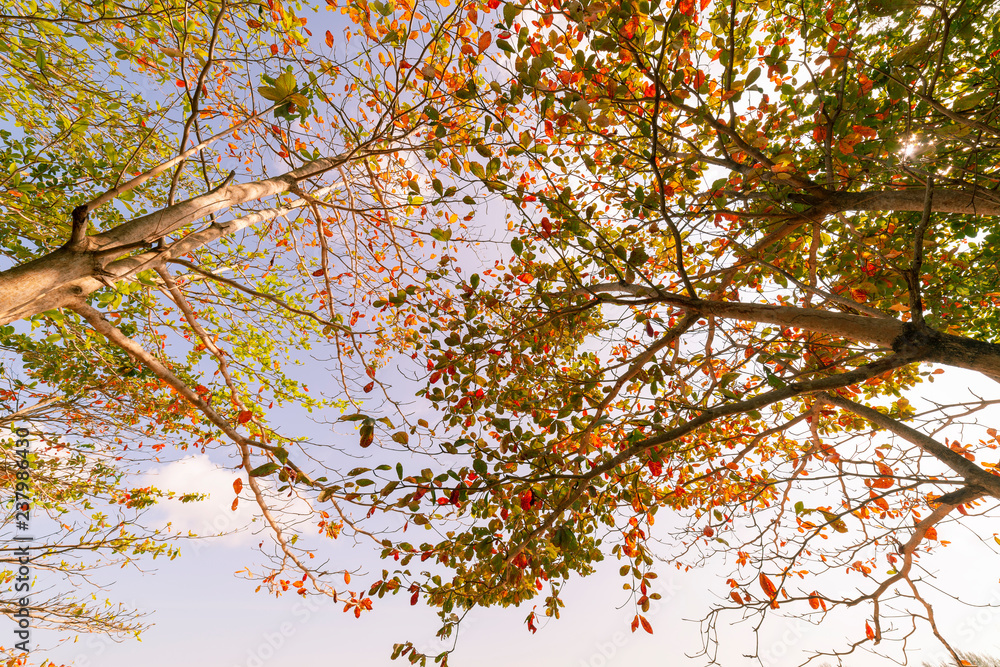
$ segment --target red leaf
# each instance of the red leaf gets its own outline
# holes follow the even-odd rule
[[[324,274],[324,268],[320,268],[310,274],[315,277],[323,276]]]
[[[703,530],[703,535],[709,538],[713,537],[715,532],[713,528],[709,526],[706,526]]]
[[[237,419],[240,424],[244,424],[248,422],[252,419],[253,415],[252,411],[245,411],[247,410],[239,412]]]
[[[523,511],[529,511],[533,500],[533,493],[530,489],[520,494],[520,504]]]
[[[631,625],[631,631],[634,633],[638,627],[640,622],[639,617],[637,614]]]
[[[730,596],[737,604],[742,605],[743,603],[742,599],[737,591],[731,591]]]
[[[643,629],[649,634],[653,634],[652,628],[650,624],[645,617],[639,616],[639,620],[641,624]]]
[[[777,594],[777,590],[772,581],[768,578],[766,574],[762,573],[759,576],[759,583],[766,596],[770,599],[774,599]]]
[[[332,33],[328,30],[326,33],[325,38],[325,42],[328,47],[332,47],[334,42],[334,39]]]
[[[869,640],[874,640],[875,638],[875,633],[870,625],[866,620],[866,635]]]
[[[365,393],[368,393],[372,391],[374,387],[374,382],[371,382],[366,385],[363,389]]]
[[[236,494],[240,493],[243,487],[242,479],[238,478],[233,481],[233,487]]]

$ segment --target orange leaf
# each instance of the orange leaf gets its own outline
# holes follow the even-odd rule
[[[814,591],[814,592],[810,594],[809,603],[811,608],[815,610],[820,608],[821,601],[818,595],[818,592]]]
[[[631,624],[631,631],[634,633],[638,627],[640,622],[639,616],[637,614]]]
[[[640,616],[639,619],[643,629],[649,634],[653,634],[652,628],[650,624],[645,617]]]
[[[870,625],[866,620],[866,635],[868,639],[873,640],[875,639],[875,633]]]
[[[491,32],[485,32],[479,37],[478,44],[478,48],[479,52],[483,52],[485,50],[491,45],[492,41],[492,36]]]
[[[253,416],[253,412],[244,410],[244,411],[239,412],[237,419],[240,424],[244,424],[251,420]]]
[[[887,489],[892,487],[894,483],[893,478],[889,477],[880,477],[873,482],[872,483],[872,487],[880,489]]]
[[[772,581],[763,572],[759,576],[759,583],[766,596],[770,599],[776,598],[777,590]]]
[[[233,481],[233,486],[235,493],[239,494],[243,488],[243,484],[242,479],[238,478]]]
[[[350,584],[351,578],[350,573],[345,570],[344,574],[344,578],[345,584]]]
[[[731,591],[730,593],[730,597],[738,604],[742,605],[743,603],[742,599],[737,591]]]
[[[235,498],[231,506],[231,511],[236,511],[239,501],[239,497]]]
[[[523,273],[518,276],[518,280],[526,284],[530,284],[534,280],[534,276],[529,273]]]
[[[326,33],[325,38],[325,42],[328,47],[332,47],[334,42],[334,39],[332,33],[328,30]]]
[[[925,538],[929,540],[938,540],[936,529],[932,526],[926,530],[925,534]]]

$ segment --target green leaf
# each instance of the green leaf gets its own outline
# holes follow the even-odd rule
[[[508,2],[504,4],[503,11],[503,17],[505,25],[509,28],[513,24],[514,20],[523,9],[520,5],[513,2]]]
[[[273,462],[268,462],[250,471],[249,474],[252,477],[258,477],[268,475],[280,469],[280,465]]]
[[[265,86],[258,88],[258,93],[263,97],[268,100],[277,102],[283,100],[285,96],[280,93],[276,88]]]

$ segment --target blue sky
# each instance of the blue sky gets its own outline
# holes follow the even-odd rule
[[[142,571],[132,568],[98,574],[113,598],[148,614],[153,625],[140,642],[115,643],[103,638],[85,636],[34,656],[83,667],[175,667],[179,662],[194,667],[289,667],[310,664],[388,665],[393,642],[409,640],[430,653],[440,646],[434,638],[437,620],[433,610],[409,605],[406,595],[376,601],[374,611],[356,619],[328,600],[288,595],[279,599],[253,590],[257,585],[234,574],[239,568],[261,566],[256,544],[269,536],[255,536],[251,503],[244,502],[238,512],[231,512],[233,461],[218,453],[185,457],[148,474],[159,485],[179,491],[210,491],[211,500],[194,506],[164,505],[160,517],[201,533],[242,529],[236,533],[185,546],[180,559],[141,562]],[[529,633],[523,622],[531,607],[474,611],[462,629],[451,665],[605,667],[613,665],[702,665],[706,659],[684,657],[698,653],[703,641],[697,620],[727,593],[728,563],[716,562],[701,570],[677,572],[664,565],[659,568],[661,600],[649,615],[655,634],[629,632],[633,612],[617,572],[619,562],[610,559],[590,579],[574,579],[565,591],[566,607],[561,620],[547,623],[535,635]],[[988,522],[969,522],[983,533],[943,527],[941,536],[954,542],[926,565],[940,576],[943,590],[958,592],[966,602],[1000,604],[997,555],[978,541],[992,542]],[[848,636],[856,639],[868,612],[860,609],[816,628],[801,618],[774,618],[763,627],[756,647],[766,667],[801,664],[809,648],[841,648]],[[962,648],[1000,654],[1000,612],[943,602],[938,610],[941,630]],[[375,579],[383,566],[374,547],[344,538],[324,544],[323,551],[339,567],[361,568],[353,577],[359,590]],[[720,662],[727,667],[752,663],[744,655],[755,648],[750,622],[730,626],[738,618],[730,615],[719,624]],[[948,397],[966,389],[972,375],[951,369],[927,390]],[[918,654],[916,648],[933,646],[924,625],[912,641],[914,663],[942,655],[937,647]],[[317,427],[309,432],[317,441],[336,441],[357,436]],[[852,667],[880,667],[888,662],[862,653],[845,661]],[[35,631],[35,645],[49,646],[63,638],[55,633]],[[317,36],[335,26],[328,15],[310,26]],[[844,578],[844,587],[863,586],[871,582]],[[975,387],[982,393],[995,392],[993,384]],[[289,415],[287,425],[300,427],[299,417]]]

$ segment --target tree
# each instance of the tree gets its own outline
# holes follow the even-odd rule
[[[4,352],[1,425],[32,432],[32,510],[58,522],[32,563],[66,573],[73,587],[94,585],[86,573],[97,565],[151,555],[177,555],[177,536],[139,522],[142,511],[174,491],[134,486],[134,474],[170,456],[167,448],[229,451],[234,458],[234,510],[242,496],[256,503],[273,536],[272,564],[259,577],[278,593],[298,578],[298,590],[345,598],[352,612],[371,608],[364,596],[347,590],[348,566],[329,573],[309,564],[276,498],[287,491],[322,495],[326,508],[339,513],[342,496],[328,488],[321,459],[296,433],[268,424],[269,408],[293,405],[311,411],[340,410],[372,389],[388,349],[411,350],[417,337],[407,299],[425,285],[436,251],[459,228],[460,184],[444,186],[427,160],[458,161],[480,139],[462,97],[478,52],[464,54],[466,13],[417,9],[407,1],[373,15],[366,5],[342,7],[344,36],[305,28],[319,10],[296,2],[134,2],[8,3],[0,14],[0,44],[3,180],[0,196],[0,347]],[[132,613],[83,606],[59,598],[33,601],[32,614],[42,622],[77,630],[136,633],[143,625]],[[294,371],[309,347],[320,345],[331,358],[341,391],[312,392]],[[12,508],[17,480],[13,437],[4,443],[4,499]],[[352,526],[318,508],[312,519],[332,538]],[[381,297],[392,305],[374,318],[365,305]],[[5,580],[13,577],[13,547],[5,548]],[[200,499],[196,490],[178,495],[183,502]]]
[[[447,636],[471,606],[520,604],[546,589],[545,614],[558,617],[564,582],[613,554],[635,598],[634,629],[654,630],[643,615],[652,595],[654,515],[664,506],[690,519],[670,556],[680,566],[735,552],[736,569],[706,621],[712,630],[719,615],[866,613],[848,647],[820,649],[836,658],[907,634],[885,622],[889,604],[933,625],[933,596],[915,575],[948,523],[962,519],[978,530],[1000,488],[982,453],[997,446],[995,431],[976,432],[973,443],[946,441],[938,427],[971,418],[991,400],[918,409],[915,388],[933,372],[924,361],[998,377],[995,266],[997,55],[999,37],[992,5],[847,2],[465,2],[430,4],[356,2],[344,7],[354,45],[332,62],[333,33],[309,41],[299,7],[228,3],[68,6],[51,15],[32,8],[5,15],[7,99],[20,130],[7,136],[3,249],[11,266],[0,274],[0,311],[8,325],[3,338],[29,380],[49,385],[38,399],[62,406],[84,386],[108,391],[112,450],[123,427],[237,451],[237,496],[245,486],[273,531],[275,564],[262,578],[269,588],[330,594],[359,616],[377,596],[404,591],[439,608]],[[315,500],[318,525],[331,537],[350,529],[378,540],[390,568],[366,592],[334,583],[347,569],[316,568],[273,508],[284,490]],[[343,410],[365,448],[374,442],[430,460],[420,473],[386,463],[345,471],[264,420],[270,403]],[[510,254],[485,270],[454,266],[461,206],[507,201],[513,231]],[[385,383],[377,372],[391,353],[415,356],[428,370],[423,396],[440,411],[435,425],[354,398]],[[300,347],[327,342],[343,365],[343,393],[316,400],[274,361]],[[417,544],[364,527],[376,511],[407,526],[441,527],[445,537]],[[859,595],[832,589],[824,576],[843,567],[859,578]],[[149,407],[134,424],[124,418],[133,399]],[[425,662],[410,644],[399,644],[394,655]],[[130,94],[140,81],[152,86],[156,100]],[[97,57],[112,44],[122,64]]]
[[[720,604],[707,617],[706,650],[711,658],[718,615],[759,619],[783,612],[821,620],[864,610],[847,645],[816,649],[838,660],[860,649],[876,650],[928,625],[962,664],[936,626],[928,564],[959,521],[988,541],[1000,485],[991,456],[998,432],[974,421],[993,401],[989,395],[937,405],[918,402],[919,386],[947,367],[968,368],[988,380],[1000,380],[996,273],[998,35],[993,5],[960,3],[628,1],[621,3],[536,1],[504,4],[496,60],[510,78],[480,95],[493,155],[503,167],[482,181],[513,205],[511,256],[492,270],[466,278],[455,298],[431,301],[426,396],[442,413],[440,464],[371,495],[371,502],[409,508],[417,525],[462,520],[448,538],[413,546],[387,545],[386,554],[436,559],[452,571],[449,577],[425,578],[408,568],[388,574],[373,592],[407,591],[440,607],[446,634],[472,605],[517,604],[546,591],[544,614],[559,617],[560,591],[572,573],[587,575],[608,553],[618,558],[637,610],[633,627],[653,631],[643,614],[657,556],[687,567],[713,556],[735,558],[733,577],[719,587]],[[666,554],[654,550],[654,517],[667,507],[690,520]],[[843,589],[834,572],[854,574],[857,590]],[[398,645],[396,653],[419,659],[412,645]],[[959,423],[976,424],[962,432],[941,430]]]

